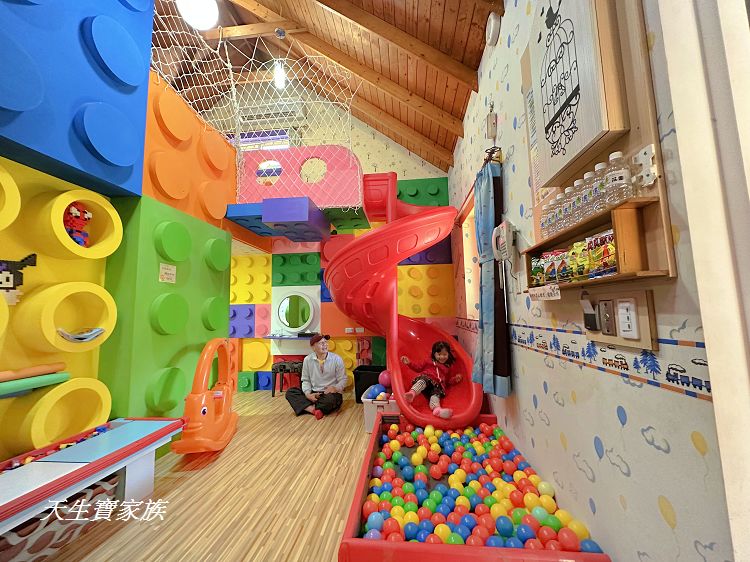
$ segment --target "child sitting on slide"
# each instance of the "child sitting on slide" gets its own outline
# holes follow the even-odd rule
[[[412,362],[405,354],[400,360],[412,370],[420,374],[413,380],[411,389],[405,395],[405,399],[411,403],[419,393],[423,393],[429,400],[429,405],[434,416],[449,419],[453,413],[452,409],[441,407],[440,401],[446,394],[446,387],[459,383],[462,379],[462,375],[456,371],[456,359],[451,350],[449,343],[444,341],[436,341],[432,347],[431,359],[424,362]]]

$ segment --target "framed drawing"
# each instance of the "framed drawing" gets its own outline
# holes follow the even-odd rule
[[[535,119],[528,122],[535,127],[536,154],[532,155],[536,189],[560,184],[558,180],[570,178],[571,168],[582,165],[629,129],[614,0],[543,0],[538,3],[532,26],[529,45],[531,86]]]

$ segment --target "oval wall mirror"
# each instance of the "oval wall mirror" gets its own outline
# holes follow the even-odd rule
[[[278,317],[282,324],[288,328],[293,330],[300,331],[310,324],[312,317],[312,304],[309,298],[305,295],[294,294],[286,296],[281,302],[278,311]]]

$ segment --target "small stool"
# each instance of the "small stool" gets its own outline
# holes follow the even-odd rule
[[[284,372],[272,371],[272,397],[275,396],[277,375],[281,375],[279,387],[279,391],[283,393],[284,381],[286,375],[298,377],[300,380],[300,386],[301,384],[301,373],[295,372]]]

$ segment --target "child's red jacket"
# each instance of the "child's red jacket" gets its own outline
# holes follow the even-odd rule
[[[456,377],[461,374],[456,367],[458,363],[454,362],[450,367],[432,360],[431,360],[423,362],[415,362],[411,361],[406,365],[412,370],[420,374],[425,374],[432,380],[446,387],[457,383]]]

